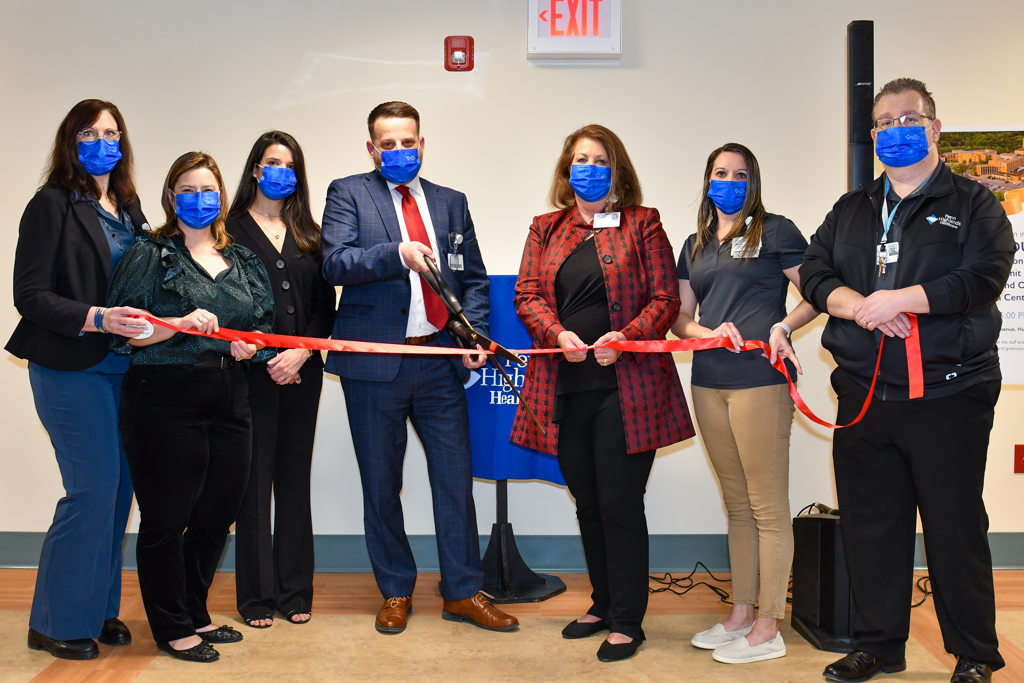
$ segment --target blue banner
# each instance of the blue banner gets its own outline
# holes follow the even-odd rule
[[[564,484],[556,457],[512,444],[509,440],[518,403],[517,397],[506,384],[498,371],[490,363],[473,372],[466,386],[474,477],[493,480],[506,479],[538,479],[558,484]],[[490,275],[490,338],[509,349],[526,349],[532,346],[530,336],[516,314],[513,302],[516,275]],[[526,369],[505,360],[497,359],[518,389],[522,388]]]

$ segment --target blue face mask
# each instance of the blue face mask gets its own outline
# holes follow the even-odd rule
[[[576,195],[585,202],[596,202],[608,196],[611,188],[611,168],[606,166],[575,164],[571,166],[569,183]]]
[[[925,126],[894,126],[889,128],[877,131],[876,138],[876,154],[883,165],[897,168],[912,165],[922,160],[928,155],[929,145]]]
[[[83,141],[78,141],[79,160],[90,175],[97,176],[102,176],[110,173],[122,157],[119,147],[119,140],[105,140],[101,139],[89,142]]]
[[[219,217],[221,208],[220,193],[215,191],[208,192],[182,193],[176,195],[176,215],[180,222],[193,229],[202,229],[210,225]]]
[[[404,184],[415,178],[421,167],[418,148],[402,148],[402,149],[386,150],[380,151],[381,163],[379,170],[385,179],[396,184]]]
[[[285,167],[262,166],[262,174],[258,182],[259,189],[268,199],[275,200],[284,199],[294,192],[297,182],[296,174],[293,169]]]
[[[726,215],[733,215],[741,210],[745,202],[747,187],[747,181],[732,181],[711,179],[707,195],[714,203],[716,207]]]

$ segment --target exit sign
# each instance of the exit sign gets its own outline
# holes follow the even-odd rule
[[[528,59],[617,59],[621,57],[621,0],[528,0]]]

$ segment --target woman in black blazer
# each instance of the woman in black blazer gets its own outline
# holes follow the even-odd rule
[[[238,611],[249,627],[269,628],[276,610],[294,624],[307,623],[311,614],[314,563],[310,497],[310,478],[313,443],[323,376],[321,353],[302,349],[282,350],[266,364],[250,366],[250,400],[253,419],[253,452],[248,489],[236,523],[236,590]],[[277,310],[274,333],[304,336],[329,337],[335,315],[335,291],[321,276],[320,229],[311,214],[303,153],[295,139],[287,133],[272,130],[262,135],[252,147],[229,213],[228,230],[234,239],[255,253],[269,272]],[[271,534],[271,492],[275,503],[275,533]]]
[[[132,487],[117,425],[122,382],[129,358],[112,355],[106,332],[130,337],[139,333],[138,309],[126,307],[101,308],[113,267],[147,225],[134,187],[132,151],[123,117],[114,104],[90,98],[77,103],[59,125],[45,182],[29,203],[21,220],[14,269],[14,303],[22,317],[5,348],[12,354],[26,360],[37,413],[52,442],[66,494],[59,502],[43,544],[29,624],[28,647],[68,659],[91,659],[99,654],[94,638],[107,645],[124,645],[132,640],[129,631],[119,619],[122,544],[132,499]]]

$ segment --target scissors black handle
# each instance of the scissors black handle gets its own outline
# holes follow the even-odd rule
[[[428,284],[438,295],[443,300],[450,311],[455,315],[461,317],[463,312],[463,307],[454,292],[448,284],[431,256],[425,254],[424,259],[431,277],[424,277]]]

